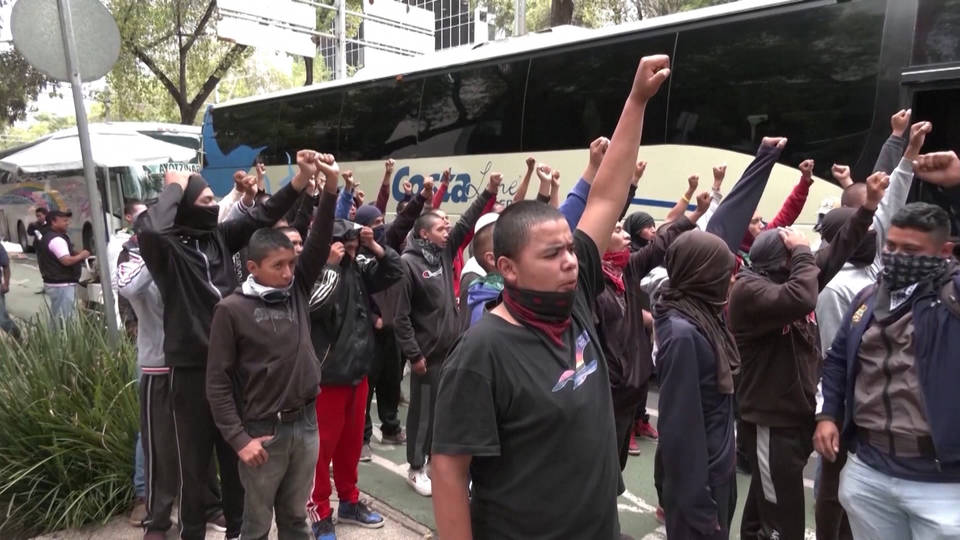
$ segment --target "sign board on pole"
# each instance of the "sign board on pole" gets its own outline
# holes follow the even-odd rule
[[[246,19],[225,16],[217,24],[217,34],[220,39],[234,42],[253,47],[286,52],[300,56],[313,57],[317,51],[311,35]]]
[[[393,0],[385,0],[363,5],[364,14],[372,17],[363,22],[364,41],[402,49],[420,54],[426,54],[435,50],[435,27],[434,12]],[[374,69],[387,68],[404,55],[367,45],[364,49],[364,67]]]
[[[310,32],[314,30],[316,22],[315,8],[309,5],[287,0],[274,0],[270,2],[255,0],[218,0],[220,19],[217,24],[218,38],[254,47],[287,52],[301,56],[313,57],[316,52],[316,45]],[[280,23],[287,26],[279,26],[273,23]]]
[[[71,81],[71,76],[68,69],[62,40],[57,0],[19,0],[13,7],[11,18],[11,31],[17,50],[36,68],[59,81]],[[111,14],[100,2],[93,0],[73,2],[71,8],[74,27],[86,30],[76,34],[79,68],[83,82],[93,81],[101,78],[109,72],[118,57],[120,49],[120,34]]]

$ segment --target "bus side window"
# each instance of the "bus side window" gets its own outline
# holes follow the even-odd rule
[[[420,114],[419,144],[418,153],[420,157],[445,155],[478,154],[521,151],[521,123],[523,103],[523,92],[529,61],[520,62],[496,64],[462,71],[449,71],[428,78],[425,83]]]
[[[674,34],[615,42],[583,49],[561,52],[533,59],[526,92],[523,146],[525,151],[553,150],[586,148],[593,139],[602,136],[611,137],[618,121],[624,101],[629,94],[639,58],[645,55],[663,53],[670,54],[673,48]],[[648,105],[644,119],[643,144],[663,143],[668,91],[661,91]]]
[[[423,81],[401,79],[369,84],[346,91],[340,122],[338,159],[342,161],[356,161],[377,159],[410,157],[414,154],[417,139],[419,107]]]

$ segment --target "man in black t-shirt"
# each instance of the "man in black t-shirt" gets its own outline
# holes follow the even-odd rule
[[[596,177],[577,231],[572,234],[563,216],[552,207],[536,202],[519,202],[503,211],[494,232],[494,252],[498,269],[504,280],[503,302],[488,313],[461,338],[442,369],[436,406],[432,475],[435,515],[440,538],[493,538],[614,540],[620,538],[616,502],[619,480],[619,465],[608,373],[593,320],[592,306],[603,287],[600,253],[604,252],[626,197],[639,146],[645,107],[669,74],[667,56],[643,57],[614,136]],[[467,475],[473,480],[473,499],[468,502]],[[549,494],[549,505],[543,502],[543,494]]]

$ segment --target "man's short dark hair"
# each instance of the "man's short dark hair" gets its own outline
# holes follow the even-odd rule
[[[144,205],[145,206],[144,202],[138,199],[127,199],[124,205],[124,215],[133,215],[136,206]]]
[[[291,232],[295,232],[300,235],[300,231],[296,228],[292,226],[285,226],[283,227],[278,227],[273,230],[275,230],[285,235]]]
[[[948,213],[937,205],[921,202],[915,202],[906,205],[891,218],[891,225],[901,228],[918,230],[932,234],[936,241],[940,243],[946,241],[950,231],[950,221]]]
[[[843,189],[841,196],[841,206],[853,208],[859,207],[865,199],[867,189],[865,183],[855,183]]]
[[[248,260],[252,260],[258,264],[273,251],[279,249],[285,249],[294,250],[293,245],[287,236],[278,229],[266,228],[261,228],[254,232],[249,241],[247,247],[247,252]]]
[[[48,213],[48,209],[45,207],[37,207],[35,211],[35,213],[39,213],[44,215],[45,217]]]
[[[495,258],[498,259],[502,256],[513,258],[519,253],[528,242],[530,230],[540,223],[558,220],[564,220],[564,216],[555,208],[547,204],[537,201],[521,201],[510,205],[500,214],[493,232],[493,249]]]
[[[492,248],[492,239],[497,223],[495,222],[484,227],[480,231],[476,232],[470,246],[470,255],[476,257],[482,257],[483,253],[477,253],[475,248],[485,245],[490,245]]]
[[[413,233],[415,238],[421,237],[421,231],[432,228],[436,223],[437,221],[442,220],[442,217],[436,213],[431,211],[423,214],[416,219],[413,228]]]

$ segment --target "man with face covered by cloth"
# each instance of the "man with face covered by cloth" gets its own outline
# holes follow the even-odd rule
[[[741,537],[747,539],[761,538],[804,539],[805,517],[802,472],[812,451],[816,389],[822,363],[819,334],[814,313],[819,292],[854,253],[864,238],[889,181],[885,173],[876,173],[867,180],[868,194],[866,203],[846,221],[832,244],[818,251],[816,258],[809,250],[809,241],[801,233],[786,229],[764,231],[756,237],[749,254],[752,266],[741,271],[730,293],[730,327],[736,339],[742,361],[737,397],[741,415],[744,449],[754,467],[741,525]]]
[[[213,193],[202,176],[167,173],[165,187],[157,202],[141,216],[140,249],[147,268],[154,278],[164,304],[164,355],[166,366],[170,368],[172,410],[176,440],[166,441],[179,455],[181,482],[179,517],[181,537],[185,539],[204,539],[206,526],[204,490],[199,489],[207,480],[213,451],[216,446],[222,486],[223,509],[227,522],[227,538],[239,537],[242,519],[243,491],[238,474],[236,454],[224,440],[214,423],[206,397],[205,376],[210,328],[215,304],[239,287],[231,256],[244,247],[256,229],[271,226],[285,214],[309,182],[311,176],[300,171],[290,183],[245,216],[218,224],[218,207]],[[306,153],[316,154],[311,151],[300,151],[297,164],[307,162]]]
[[[655,327],[659,343],[658,363],[660,387],[660,437],[656,457],[658,465],[654,470],[661,476],[655,480],[661,488],[668,537],[672,540],[711,538],[727,539],[736,503],[733,382],[732,366],[739,364],[739,356],[734,339],[727,327],[723,315],[732,272],[737,261],[726,245],[718,236],[699,231],[689,231],[678,237],[666,252],[666,267],[671,280],[661,288],[655,319]]]

